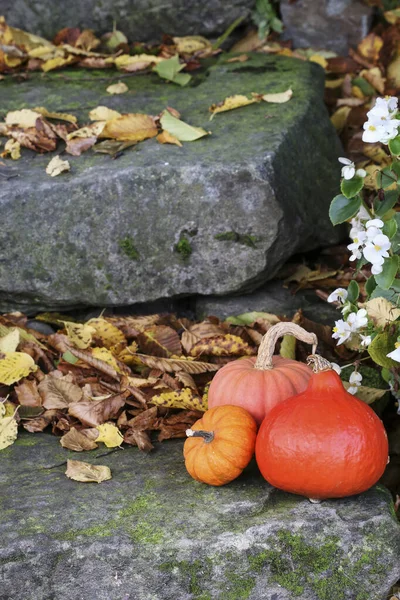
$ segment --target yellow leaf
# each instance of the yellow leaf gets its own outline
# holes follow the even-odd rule
[[[366,97],[358,86],[352,86],[351,89],[352,96],[353,96],[359,99],[364,100],[366,99]]]
[[[66,160],[61,160],[59,154],[51,159],[46,168],[46,173],[53,177],[60,175],[62,173],[70,170],[70,163]]]
[[[106,121],[122,116],[119,112],[104,106],[98,106],[90,111],[89,118],[93,121]]]
[[[173,37],[173,41],[179,54],[192,54],[212,50],[212,44],[205,38],[201,36],[186,36],[184,37]]]
[[[96,442],[103,442],[106,446],[110,448],[117,447],[121,445],[123,441],[123,436],[119,430],[114,424],[109,423],[105,423],[101,425],[99,425],[95,428],[99,431],[99,435],[96,439]]]
[[[67,469],[65,473],[68,478],[81,482],[94,482],[101,483],[101,482],[112,478],[111,471],[108,466],[94,465],[81,461],[67,459]]]
[[[111,138],[126,141],[141,141],[145,139],[155,137],[158,133],[156,124],[151,116],[139,113],[137,114],[126,114],[106,122],[105,126],[100,136],[102,138]]]
[[[214,104],[209,107],[209,110],[213,115],[222,112],[228,111],[245,106],[258,102],[259,100],[256,96],[250,99],[244,95],[234,95],[226,98],[221,102],[217,104]]]
[[[293,95],[293,90],[289,89],[284,92],[272,94],[266,94],[262,96],[262,99],[267,102],[272,103],[285,103],[291,99]]]
[[[383,95],[385,91],[385,86],[386,78],[384,78],[381,71],[377,66],[373,68],[368,70],[366,69],[361,71],[360,74],[365,80],[369,82],[371,86],[375,88],[379,93]]]
[[[42,60],[47,61],[57,56],[63,56],[64,53],[54,47],[43,45],[42,46],[38,46],[30,50],[29,50],[28,54],[30,58],[37,58]]]
[[[183,146],[181,142],[167,131],[164,131],[157,136],[157,141],[162,144],[173,144],[177,145],[181,147]]]
[[[236,355],[241,356],[254,354],[254,352],[246,342],[241,337],[229,334],[223,336],[209,337],[201,340],[193,345],[190,351],[190,354],[195,357],[201,356],[203,354],[207,355],[222,356]]]
[[[207,406],[200,397],[194,395],[193,389],[187,387],[177,391],[164,393],[152,397],[151,403],[160,406],[174,408],[179,408],[189,410],[198,410],[204,412],[207,410]]]
[[[67,141],[75,138],[85,138],[98,137],[102,132],[107,122],[100,120],[96,122],[84,127],[74,131],[68,134]]]
[[[357,48],[359,53],[369,61],[377,62],[379,58],[379,53],[383,46],[383,39],[379,36],[373,33],[370,33],[360,42]]]
[[[9,333],[2,337],[0,337],[0,353],[5,353],[3,354],[15,352],[20,342],[20,335],[18,329],[12,329]]]
[[[370,300],[365,304],[365,308],[369,317],[375,322],[378,327],[384,327],[388,324],[394,321],[400,317],[400,309],[388,300],[382,297],[378,297]]]
[[[309,59],[309,61],[314,62],[318,64],[325,69],[328,65],[327,59],[318,54],[313,54]]]
[[[12,126],[17,126],[23,128],[28,128],[35,127],[37,119],[41,116],[38,112],[28,109],[19,110],[8,112],[5,118],[5,124]]]
[[[13,68],[18,66],[22,64],[22,59],[16,57],[10,56],[6,54],[5,56],[4,54],[4,61],[7,66]]]
[[[69,339],[77,348],[81,349],[85,349],[89,347],[92,341],[92,335],[96,330],[92,327],[90,325],[71,322],[66,321],[62,321],[66,330]]]
[[[363,167],[367,174],[367,175],[364,179],[364,188],[378,190],[379,188],[377,180],[377,175],[381,169],[379,165],[371,164]]]
[[[363,153],[369,158],[379,165],[388,166],[392,161],[392,159],[379,144],[375,144],[367,143],[363,148]]]
[[[163,129],[180,141],[194,141],[205,136],[209,133],[202,128],[192,126],[177,118],[167,110],[161,115],[160,123]]]
[[[60,68],[61,68],[70,64],[70,63],[75,61],[75,57],[70,55],[67,58],[59,57],[52,58],[44,62],[41,67],[44,72],[46,72]]]
[[[106,88],[106,91],[111,94],[119,94],[126,93],[129,89],[127,85],[123,82],[119,82],[111,85]]]
[[[92,355],[97,359],[102,361],[106,363],[113,368],[119,373],[123,373],[119,366],[117,361],[110,351],[106,348],[101,348],[97,347],[92,349]]]
[[[331,89],[335,89],[339,87],[343,84],[344,78],[338,78],[340,79],[330,80],[326,80],[325,83],[325,88]]]
[[[380,389],[363,386],[359,386],[355,395],[359,399],[367,404],[371,404],[385,395],[389,390],[389,389],[384,390]],[[352,385],[348,382],[344,381],[342,383],[346,390]]]
[[[60,120],[70,122],[68,123],[76,124],[77,122],[77,118],[73,115],[66,113],[61,113],[48,111],[45,107],[36,107],[35,106],[34,111],[39,113],[43,116],[47,118]]]
[[[94,333],[96,337],[100,338],[103,344],[106,348],[110,348],[115,345],[120,344],[126,343],[126,339],[122,331],[102,317],[98,318],[93,318],[86,322],[86,325],[88,325],[94,329]]]
[[[0,419],[0,450],[4,449],[11,445],[17,438],[18,432],[18,425],[16,420],[13,416],[11,417],[5,417]]]
[[[400,21],[400,8],[397,8],[392,10],[384,12],[384,17],[389,24],[394,25],[398,22]]]
[[[390,63],[387,69],[387,76],[389,81],[398,89],[400,88],[400,54],[395,60]]]
[[[14,160],[18,160],[21,156],[21,151],[20,153],[21,146],[19,142],[13,139],[9,139],[6,143],[4,147],[4,152],[0,155],[3,159],[4,158],[8,155],[10,155],[11,159]]]
[[[17,28],[12,27],[8,27],[10,37],[8,41],[10,42],[12,38],[12,40],[15,44],[19,46],[24,46],[28,50],[32,49],[39,46],[46,46],[49,48],[56,48],[52,43],[47,40],[43,38],[33,34]],[[7,43],[7,41],[3,39],[3,43]]]
[[[333,113],[333,114],[330,118],[331,121],[337,131],[339,131],[343,129],[347,121],[347,119],[351,110],[351,108],[347,106],[343,106]]]
[[[124,54],[112,60],[117,67],[123,69],[136,70],[131,67],[137,67],[137,70],[145,69],[152,64],[157,64],[166,59],[150,55],[142,54],[133,56],[126,54]]]
[[[5,358],[0,359],[0,382],[6,385],[10,385],[29,375],[31,373],[37,370],[37,366],[31,356],[23,352],[13,352],[5,354]]]

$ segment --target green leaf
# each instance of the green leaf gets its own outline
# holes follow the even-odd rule
[[[178,84],[182,86],[187,84],[190,81],[191,77],[189,74],[180,74],[180,71],[185,67],[185,63],[181,64],[179,61],[179,55],[175,55],[171,58],[163,61],[159,63],[155,66],[153,70],[162,78],[173,82]]]
[[[381,376],[384,381],[388,383],[389,383],[391,377],[391,373],[390,373],[389,369],[385,368],[382,368],[381,372]]]
[[[354,280],[352,280],[349,285],[347,289],[348,294],[347,299],[350,303],[355,303],[355,302],[358,298],[360,291],[358,283]]]
[[[392,171],[390,167],[386,167],[380,171],[377,176],[378,186],[381,188],[386,189],[392,186],[394,184],[393,183],[397,182],[397,177],[396,173]]]
[[[390,140],[388,144],[391,154],[395,156],[399,156],[400,154],[400,135],[399,135],[393,139]]]
[[[351,179],[347,180],[343,179],[341,183],[341,190],[343,194],[347,198],[352,198],[360,192],[363,187],[364,183],[364,178],[357,176],[355,176]]]
[[[291,335],[285,335],[282,339],[279,353],[281,357],[289,359],[295,360],[296,356],[296,338]]]
[[[377,286],[377,284],[374,275],[371,275],[366,282],[365,286],[365,290],[370,297],[372,293],[373,293]]]
[[[375,210],[375,216],[381,217],[385,215],[388,211],[394,207],[399,199],[399,194],[398,190],[389,190],[385,192],[385,198],[378,206]]]
[[[375,275],[376,282],[382,289],[387,290],[390,288],[396,276],[399,264],[399,256],[395,255],[388,258],[385,258],[382,273]]]
[[[66,351],[62,356],[63,360],[71,364],[75,364],[79,359],[74,356],[70,351]]]
[[[395,305],[397,302],[398,295],[391,287],[389,290],[385,290],[378,286],[377,286],[371,294],[370,299],[380,298],[381,297],[394,303]]]
[[[384,367],[389,369],[393,367],[398,366],[398,363],[390,358],[387,357],[387,354],[393,350],[394,350],[397,339],[397,333],[391,334],[385,332],[376,336],[368,347],[368,352],[374,362],[380,366]]]
[[[275,315],[269,313],[253,311],[252,312],[244,313],[240,315],[228,317],[225,321],[233,325],[249,326],[253,324],[256,320],[261,319],[268,320],[271,324],[275,324],[280,322],[279,318]]]
[[[392,171],[396,174],[399,179],[400,177],[400,161],[396,160],[394,160],[391,166]]]
[[[355,216],[359,209],[361,205],[361,199],[359,196],[349,199],[343,195],[338,195],[332,200],[329,211],[329,216],[333,225],[336,225],[344,222]]]
[[[209,134],[203,129],[198,127],[194,127],[173,116],[167,109],[162,115],[160,121],[162,128],[180,141],[193,141]]]
[[[354,79],[353,78],[352,85],[353,85],[358,87],[362,92],[364,96],[372,96],[376,94],[376,92],[374,88],[362,77],[358,77]]]
[[[390,239],[394,237],[397,231],[397,224],[396,220],[393,218],[387,221],[386,221],[382,229],[383,234],[390,238]]]

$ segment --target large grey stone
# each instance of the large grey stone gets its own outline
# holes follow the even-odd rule
[[[69,0],[65,2],[55,2],[51,0],[0,0],[0,14],[5,15],[7,22],[11,25],[51,39],[60,30],[65,27],[93,28],[99,34],[111,31],[115,22],[119,30],[123,31],[131,41],[160,41],[163,34],[187,36],[192,34],[213,36],[222,33],[239,17],[248,17],[255,0],[216,0],[205,2],[198,2],[194,0],[112,0]]]
[[[101,450],[77,454],[63,449],[56,438],[48,434],[22,434],[14,445],[2,451],[0,465],[1,506],[0,515],[0,599],[8,600],[294,600],[386,600],[388,590],[400,575],[400,527],[394,515],[392,501],[386,489],[380,486],[358,496],[311,505],[307,499],[278,491],[265,482],[253,463],[237,480],[226,486],[215,488],[194,481],[185,470],[182,454],[183,439],[161,443],[148,457],[134,447],[112,452]],[[113,479],[99,485],[74,482],[64,475],[67,457],[111,467]]]
[[[367,35],[371,24],[373,9],[360,0],[298,0],[294,2],[290,0],[281,0],[280,8],[285,29],[283,38],[292,40],[295,47],[311,47],[331,50],[339,54],[346,55],[350,47],[355,46]]]
[[[73,112],[84,123],[90,109],[100,104],[125,112],[145,112],[157,114],[168,105],[180,110],[183,120],[211,131],[212,135],[181,147],[159,144],[155,139],[145,141],[116,160],[89,151],[79,157],[67,157],[72,166],[70,173],[52,179],[44,172],[50,155],[37,156],[26,150],[19,162],[8,161],[3,173],[17,176],[2,179],[0,193],[0,309],[55,308],[89,305],[103,306],[122,305],[192,294],[224,294],[250,291],[273,276],[286,259],[297,251],[337,242],[341,233],[329,223],[328,210],[331,199],[338,191],[340,170],[337,160],[341,147],[322,100],[324,73],[318,65],[288,58],[254,54],[247,63],[227,63],[227,54],[206,72],[196,76],[187,89],[162,81],[154,74],[124,79],[130,92],[112,98],[104,91],[109,83],[108,72],[69,72],[35,76],[20,84],[10,79],[2,82],[2,111],[40,105],[54,111]],[[209,121],[208,105],[236,93],[283,91],[292,86],[293,98],[285,104],[258,104],[221,114]],[[193,253],[185,260],[175,249],[182,234],[189,240]],[[220,241],[214,236],[232,231],[242,235],[237,241]],[[131,249],[134,245],[140,255],[136,261]]]

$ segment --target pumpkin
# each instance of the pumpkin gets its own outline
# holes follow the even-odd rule
[[[314,354],[307,359],[314,371],[306,391],[279,404],[271,411],[260,427],[256,443],[256,460],[263,477],[275,487],[316,500],[349,496],[363,492],[376,483],[382,475],[388,460],[388,441],[382,422],[369,406],[346,391],[337,373],[331,367],[331,363]]]
[[[257,424],[249,413],[241,407],[225,405],[213,408],[205,412],[202,418],[186,431],[188,438],[185,442],[183,451],[185,460],[185,465],[190,475],[198,481],[216,486],[220,486],[230,482],[239,476],[250,461],[254,453],[257,428]]]
[[[292,335],[300,340],[313,345],[313,352],[315,352],[317,341],[315,334],[306,331],[296,324],[281,322],[270,328],[261,341],[257,357],[246,357],[230,362],[219,370],[211,382],[208,394],[208,404],[209,408],[227,404],[240,406],[246,409],[255,419],[259,425],[274,406],[286,399],[305,390],[312,372],[306,364],[279,356],[273,356],[276,343],[279,337],[286,335]]]

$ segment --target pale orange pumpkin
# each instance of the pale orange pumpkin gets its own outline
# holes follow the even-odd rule
[[[312,373],[311,369],[303,363],[273,355],[276,343],[278,338],[285,335],[292,335],[300,340],[313,345],[313,353],[318,342],[315,334],[306,331],[296,324],[282,322],[271,327],[264,337],[260,345],[257,357],[247,357],[232,361],[219,370],[212,380],[208,394],[208,408],[229,404],[244,407],[255,419],[259,425],[272,408],[282,401],[305,390]]]
[[[216,486],[221,486],[237,478],[250,461],[254,453],[257,429],[257,424],[250,414],[241,407],[224,405],[226,406],[216,407],[205,412],[202,418],[186,431],[188,438],[185,442],[183,451],[185,460],[185,465],[190,475],[198,481]]]

